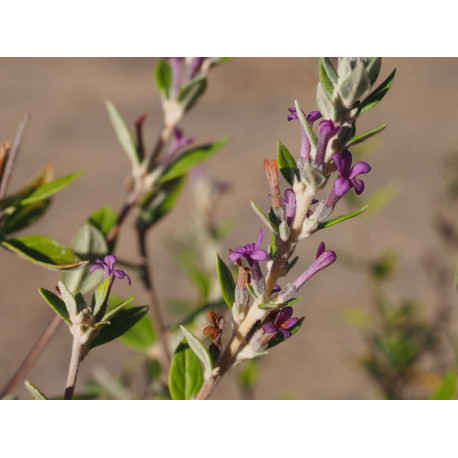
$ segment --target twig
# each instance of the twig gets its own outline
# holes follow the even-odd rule
[[[0,394],[0,398],[12,393],[18,384],[26,375],[33,366],[40,355],[59,326],[62,321],[59,316],[55,315],[49,323],[47,327],[40,336],[28,354]]]
[[[20,122],[17,129],[16,134],[9,152],[3,175],[2,180],[0,184],[0,200],[4,198],[12,173],[17,156],[19,152],[20,148],[30,117],[30,113],[25,113],[23,118]]]
[[[78,334],[76,334],[73,340],[72,351],[69,369],[64,397],[63,400],[72,400],[73,396],[80,363],[82,359],[83,353],[83,347],[80,341]]]
[[[157,333],[159,346],[161,351],[159,356],[161,365],[165,373],[167,373],[170,365],[170,355],[168,350],[166,336],[167,336],[167,332],[162,315],[154,284],[151,266],[149,260],[146,243],[146,229],[137,226],[137,238],[138,246],[141,257],[141,262],[142,270],[141,279],[148,294],[150,307],[153,318],[154,325]]]

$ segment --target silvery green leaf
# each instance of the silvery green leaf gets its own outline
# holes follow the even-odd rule
[[[307,121],[305,116],[301,109],[297,100],[295,100],[295,104],[296,114],[297,115],[301,125],[304,130],[311,144],[315,147],[316,147],[317,143],[317,139],[312,129]]]
[[[278,309],[279,307],[279,305],[272,303],[266,303],[258,305],[258,308],[269,310]]]
[[[125,308],[113,317],[112,318],[109,325],[103,326],[95,337],[89,341],[88,348],[89,350],[97,346],[104,344],[121,336],[131,328],[148,312],[148,306],[143,306],[141,307],[137,307]]]
[[[23,258],[33,263],[52,270],[64,270],[73,269],[85,265],[88,261],[82,261],[73,253],[64,246],[56,241],[48,237],[36,235],[22,236],[1,241],[2,246]]]
[[[66,187],[82,174],[85,171],[79,171],[57,179],[53,181],[42,185],[36,188],[20,201],[20,204],[24,206],[41,201],[47,198],[60,191]]]
[[[188,172],[191,168],[207,159],[217,152],[228,143],[230,137],[226,137],[217,141],[201,146],[196,147],[181,154],[173,163],[168,166],[160,177],[157,183],[164,183],[183,175]]]
[[[103,317],[103,321],[108,321],[121,311],[124,307],[131,303],[134,299],[135,300],[136,296],[131,296],[115,306]]]
[[[337,72],[338,76],[338,81],[341,82],[351,73],[353,68],[351,64],[351,58],[347,57],[339,57],[338,60]]]
[[[328,94],[321,83],[318,83],[317,88],[316,99],[319,110],[325,119],[336,120],[336,116],[334,107],[333,103],[330,99]]]
[[[382,125],[351,138],[346,146],[347,148],[353,145],[360,143],[377,134],[384,130],[386,128],[386,124]]]
[[[231,271],[221,259],[218,254],[216,254],[217,272],[222,296],[224,300],[231,310],[235,301],[235,283]]]
[[[33,383],[28,380],[25,381],[25,386],[30,395],[32,396],[34,400],[48,400],[48,399]]]
[[[333,65],[330,59],[326,57],[327,58],[320,58],[319,67],[319,72],[320,80],[324,88],[331,98],[333,97],[334,87],[337,83],[337,75]]]
[[[104,235],[95,227],[91,224],[86,223],[77,231],[72,240],[69,247],[82,258],[93,258],[97,257],[101,258],[108,253],[108,247]],[[80,269],[61,273],[61,279],[67,286],[69,290],[74,292],[78,290],[84,293],[91,290],[101,282],[102,278],[103,272],[99,270],[94,271],[93,274],[89,274],[89,270],[90,266],[86,266]]]
[[[255,212],[264,224],[272,231],[276,234],[278,234],[279,233],[277,228],[270,220],[260,208],[252,201],[250,201],[252,207]]]
[[[140,165],[141,158],[138,153],[132,133],[127,124],[119,112],[111,101],[107,100],[106,104],[111,123],[114,129],[119,142],[131,162],[134,170]]]
[[[168,62],[164,59],[159,59],[155,67],[154,74],[154,78],[158,92],[160,93],[162,97],[168,98],[169,94],[169,88],[172,82],[172,74],[170,66]]]
[[[287,148],[286,148],[279,139],[277,146],[277,160],[279,167],[280,171],[289,184],[293,185],[294,178],[294,174],[295,174],[297,170],[297,166],[295,161],[293,157]]]
[[[381,66],[381,58],[379,57],[371,57],[373,58],[368,58],[369,62],[366,67],[367,72],[370,80],[371,85],[373,85],[378,77]]]
[[[56,295],[50,291],[43,288],[39,288],[39,293],[48,304],[64,321],[70,328],[72,325],[68,311],[66,306],[64,302]]]
[[[365,99],[362,102],[359,108],[359,112],[363,113],[368,111],[377,105],[383,98],[390,88],[394,78],[396,72],[395,68],[392,73]]]
[[[303,174],[304,178],[310,185],[318,188],[324,184],[326,180],[326,176],[318,169],[312,166],[309,161],[304,162]]]
[[[322,229],[333,226],[334,225],[356,216],[360,214],[368,208],[367,204],[366,206],[356,211],[352,212],[346,214],[332,219],[321,223],[318,225],[318,229]]]
[[[95,317],[99,311],[104,303],[108,293],[110,283],[112,279],[109,275],[96,289],[93,296],[92,303],[92,313]]]
[[[213,368],[213,362],[209,352],[202,342],[195,336],[185,328],[183,326],[179,326],[182,332],[187,341],[189,346],[203,364],[204,368],[206,374],[210,374]]]
[[[63,284],[60,280],[58,283],[60,293],[66,306],[71,321],[73,321],[74,317],[78,314],[78,310],[77,304],[75,298],[72,293],[68,290],[64,283]]]
[[[169,376],[169,388],[170,394],[173,400],[190,400],[199,393],[203,383],[202,369],[198,358],[187,343],[183,340],[175,351],[171,361]]]
[[[355,68],[342,82],[339,86],[339,92],[344,103],[347,108],[353,108],[356,102],[360,100],[369,94],[371,86],[367,72],[363,62],[359,62]]]

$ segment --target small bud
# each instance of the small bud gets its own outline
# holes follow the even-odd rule
[[[289,239],[290,235],[290,229],[286,221],[282,221],[280,225],[279,226],[279,233],[281,240],[285,242]]]

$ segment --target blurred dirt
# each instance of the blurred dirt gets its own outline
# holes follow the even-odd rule
[[[122,183],[130,165],[117,143],[104,106],[104,99],[111,99],[130,122],[143,113],[148,113],[147,142],[150,147],[160,128],[161,108],[152,83],[153,59],[0,59],[0,140],[12,139],[19,119],[26,110],[33,115],[15,171],[10,190],[16,189],[48,162],[55,162],[58,177],[82,168],[87,172],[55,198],[47,215],[37,224],[22,234],[44,234],[66,244],[90,212],[106,204],[119,210],[124,194]],[[457,103],[458,59],[401,59],[385,58],[380,77],[385,78],[395,66],[397,74],[391,90],[381,104],[364,116],[357,126],[360,132],[387,122],[388,128],[369,145],[373,151],[368,159],[373,169],[365,181],[368,194],[391,182],[400,188],[400,195],[388,208],[371,216],[364,216],[327,230],[322,236],[328,248],[356,254],[367,260],[389,248],[399,253],[400,264],[390,291],[394,298],[411,297],[419,298],[426,316],[432,311],[427,308],[434,297],[419,259],[427,253],[438,249],[438,239],[432,227],[436,207],[442,197],[443,157],[457,148]],[[182,125],[186,133],[202,142],[231,135],[231,143],[207,163],[207,168],[219,178],[233,182],[233,191],[223,199],[219,217],[231,217],[235,224],[222,252],[255,240],[260,223],[248,204],[251,198],[264,208],[269,200],[262,160],[276,157],[276,143],[279,138],[293,153],[299,150],[300,135],[298,124],[286,122],[287,110],[297,98],[305,111],[315,110],[315,90],[317,78],[317,59],[278,58],[256,59],[240,58],[217,68],[211,75],[207,94]],[[364,275],[337,262],[333,267],[314,278],[304,291],[304,301],[295,307],[296,315],[307,316],[300,333],[286,343],[274,349],[262,361],[255,395],[256,399],[371,399],[379,396],[372,381],[361,372],[354,357],[363,350],[362,334],[337,318],[339,307],[351,305],[370,309],[370,294]],[[52,317],[52,312],[37,294],[38,287],[53,289],[58,275],[34,266],[1,249],[0,254],[0,387],[4,384]],[[163,243],[166,236],[192,219],[187,193],[183,192],[175,210],[160,223],[149,239],[160,299],[190,294],[190,285],[180,275]],[[59,396],[64,391],[72,338],[62,325],[28,377],[49,396]],[[115,372],[126,363],[132,352],[115,341],[91,353],[82,365],[78,384],[80,389],[98,365]],[[123,229],[117,255],[138,259],[130,220]],[[313,238],[299,248],[300,260],[291,277],[309,264],[321,239]],[[241,397],[233,377],[228,376],[215,391],[214,398],[236,399]],[[119,293],[138,295],[140,304],[146,298],[137,282],[130,289],[125,285],[119,285]],[[22,383],[17,392],[20,398],[29,399]],[[169,314],[167,321],[176,319]]]

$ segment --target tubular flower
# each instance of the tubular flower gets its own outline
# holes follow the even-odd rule
[[[291,318],[293,311],[293,307],[288,306],[281,309],[276,316],[274,322],[269,322],[262,325],[262,329],[267,333],[275,333],[279,331],[282,333],[285,338],[289,338],[292,334],[289,330],[291,328],[298,322],[298,318]]]
[[[364,183],[362,180],[355,178],[360,174],[364,174],[369,172],[372,168],[365,162],[359,161],[351,168],[352,160],[352,155],[350,151],[344,150],[341,155],[335,154],[332,156],[340,176],[337,179],[334,185],[336,195],[340,197],[344,195],[352,186],[358,195],[362,193],[364,189]]]
[[[316,153],[314,162],[315,166],[322,166],[324,163],[327,146],[329,141],[339,130],[341,126],[335,126],[332,120],[324,120],[320,122],[318,130],[318,136]]]
[[[311,145],[307,135],[303,128],[301,126],[301,152],[300,156],[305,159],[308,159],[310,156]],[[322,117],[321,113],[318,111],[311,111],[306,117],[307,122],[309,123],[310,127],[312,127],[315,121]],[[290,121],[294,119],[298,119],[297,113],[295,108],[288,108],[290,114],[287,119]]]
[[[89,273],[92,274],[93,271],[100,268],[104,270],[104,279],[108,278],[111,274],[112,276],[120,279],[127,278],[129,285],[131,285],[131,280],[129,276],[122,270],[117,270],[113,268],[116,261],[116,255],[106,255],[103,261],[100,259],[96,259],[95,263],[90,267]]]

